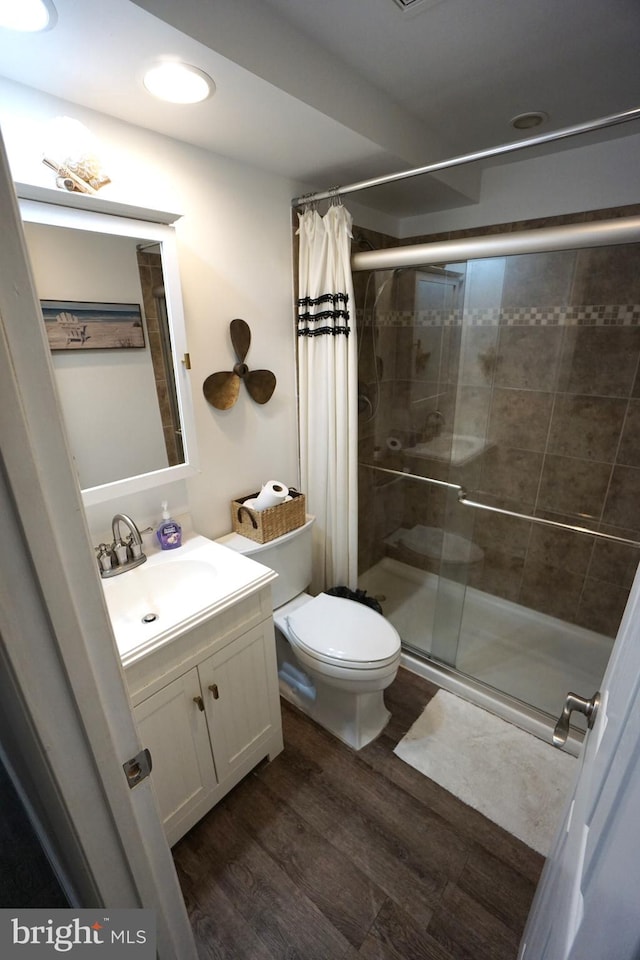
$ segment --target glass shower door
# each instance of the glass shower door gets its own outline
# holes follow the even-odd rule
[[[382,601],[384,612],[400,633],[405,647],[424,657],[432,656],[436,634],[441,649],[445,630],[434,631],[438,592],[444,590],[440,575],[447,510],[447,484],[450,468],[451,436],[459,355],[465,272],[464,263],[444,266],[394,270],[368,276],[363,294],[364,307],[359,320],[359,395],[360,527],[359,532],[360,586]],[[446,631],[452,643],[442,658],[455,663],[459,629]],[[459,624],[463,595],[457,601]],[[444,610],[453,610],[453,597]]]
[[[640,328],[632,322],[638,291],[639,246],[632,245],[506,257],[468,263],[453,434],[474,436],[483,447],[476,457],[456,466],[452,456],[450,479],[464,487],[475,501],[525,518],[452,504],[446,528],[471,540],[479,552],[468,566],[455,668],[459,671],[551,715],[559,714],[568,688],[591,695],[602,677],[637,564],[637,547],[526,520],[531,516],[570,526],[586,527],[624,539],[639,540],[640,524],[636,495],[640,492],[639,397]],[[436,623],[455,619],[444,589],[439,595]]]
[[[602,676],[640,557],[640,513],[640,245],[632,244],[481,259],[438,267],[404,268],[355,277],[368,288],[359,317],[360,574],[362,588],[382,599],[384,613],[399,630],[405,648],[550,715],[559,715],[568,688],[590,696]],[[567,529],[575,525],[617,538],[611,541]],[[459,501],[459,490],[482,508],[466,506]]]

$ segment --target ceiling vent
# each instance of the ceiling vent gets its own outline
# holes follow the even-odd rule
[[[418,9],[424,9],[435,6],[442,2],[442,0],[394,0],[397,6],[401,8],[404,11],[418,11]]]

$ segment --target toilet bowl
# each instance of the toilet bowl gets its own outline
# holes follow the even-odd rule
[[[304,526],[265,544],[258,544],[235,533],[219,539],[224,545],[242,552],[278,572],[279,578],[274,587],[274,620],[281,696],[306,713],[319,724],[356,750],[371,742],[384,728],[391,716],[384,703],[383,692],[395,678],[401,657],[400,638],[396,630],[381,614],[358,602],[322,593],[314,598],[304,591],[311,578],[311,528],[315,518],[309,518]]]

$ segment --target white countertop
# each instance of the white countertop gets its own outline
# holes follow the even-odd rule
[[[138,567],[114,577],[101,580],[105,597],[122,663],[125,667],[265,587],[278,577],[273,570],[233,550],[199,535],[190,533],[184,537],[182,546],[172,550],[148,549],[148,560]],[[146,623],[143,617],[152,618]]]

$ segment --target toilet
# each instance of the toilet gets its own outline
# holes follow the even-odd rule
[[[280,694],[345,743],[357,750],[369,743],[384,729],[391,715],[384,704],[383,692],[394,680],[400,663],[401,645],[399,634],[383,616],[362,603],[322,593],[315,598],[305,592],[311,579],[313,517],[308,517],[305,525],[262,545],[235,533],[221,537],[218,542],[250,557],[276,571],[279,576],[272,586]]]

